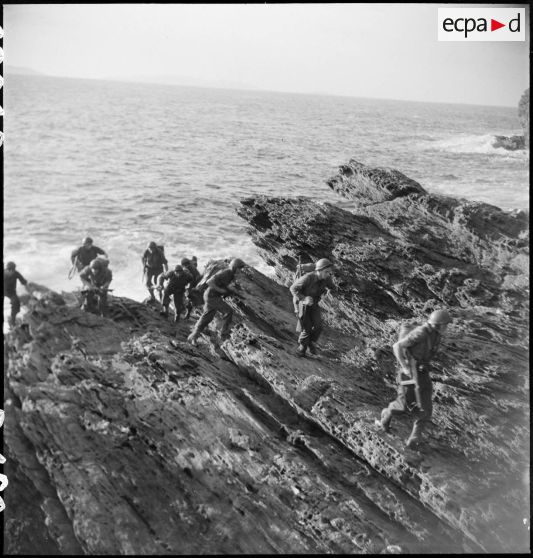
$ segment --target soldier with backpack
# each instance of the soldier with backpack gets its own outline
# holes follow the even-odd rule
[[[191,259],[187,258],[182,258],[181,263],[182,267],[192,276],[192,280],[189,283],[187,295],[187,310],[185,318],[189,317],[193,307],[193,300],[196,302],[197,299],[201,297],[195,289],[202,277],[200,273],[197,268],[197,264],[195,264],[193,258],[195,258],[194,255]],[[201,302],[197,303],[200,304]]]
[[[300,357],[304,357],[308,348],[312,354],[316,354],[316,343],[322,331],[322,325],[321,314],[319,303],[321,296],[325,293],[326,289],[333,289],[334,285],[330,276],[332,269],[332,264],[330,260],[324,258],[317,261],[314,267],[316,269],[307,273],[295,281],[290,289],[293,296],[293,300],[297,299],[298,303],[298,318],[301,325],[301,332],[298,341],[299,344],[296,353]]]
[[[142,258],[144,283],[148,290],[150,295],[150,302],[155,302],[154,289],[156,286],[157,277],[162,273],[168,271],[168,263],[164,254],[164,247],[160,245],[158,246],[155,241],[151,241],[148,247],[143,254]]]
[[[380,420],[375,420],[377,426],[387,433],[390,429],[390,424],[393,416],[406,412],[414,412],[415,419],[412,431],[406,443],[406,447],[410,449],[416,449],[421,441],[421,434],[431,419],[432,413],[432,384],[430,374],[430,362],[434,357],[447,326],[452,320],[448,311],[444,309],[434,310],[425,324],[401,329],[399,339],[393,346],[393,351],[399,363],[398,380],[398,397],[382,411]]]
[[[160,275],[158,281],[158,289],[163,290],[162,304],[163,308],[160,313],[164,316],[168,318],[168,312],[171,296],[173,299],[175,311],[174,322],[179,322],[180,315],[185,306],[184,302],[185,288],[193,279],[192,275],[180,265],[176,265],[173,270]],[[168,284],[163,288],[165,280]]]
[[[73,277],[74,271],[79,272],[91,263],[94,259],[100,255],[107,258],[106,252],[102,249],[94,245],[92,237],[85,237],[82,242],[81,246],[72,251],[71,256],[72,268],[69,274],[69,279]]]
[[[207,288],[203,296],[204,302],[204,308],[203,312],[187,340],[193,345],[197,345],[197,339],[201,333],[213,319],[217,312],[221,312],[223,321],[220,333],[221,340],[226,339],[229,335],[229,331],[233,314],[233,310],[223,299],[224,296],[233,295],[237,294],[233,290],[229,288],[230,283],[236,278],[237,272],[246,265],[243,260],[236,258],[230,261],[229,267],[220,270],[207,280]],[[207,269],[205,274],[207,277]]]

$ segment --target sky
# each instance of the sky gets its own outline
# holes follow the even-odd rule
[[[526,7],[527,21],[526,42],[437,42],[437,7],[470,6],[465,4],[301,4],[68,4],[4,5],[4,34],[5,75],[11,67],[21,67],[56,76],[121,80],[136,79],[211,86],[405,100],[509,106],[516,106],[523,92],[529,85],[529,7],[524,4],[499,4],[469,5],[480,7]]]

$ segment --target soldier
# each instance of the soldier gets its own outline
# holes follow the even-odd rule
[[[112,273],[108,266],[108,260],[101,258],[95,258],[91,263],[80,271],[80,278],[83,284],[88,289],[86,300],[83,306],[88,307],[92,306],[93,293],[97,292],[99,299],[99,312],[104,315],[107,308],[107,292],[112,279]]]
[[[16,317],[20,310],[20,300],[16,292],[16,286],[17,280],[24,286],[27,292],[31,295],[31,291],[26,280],[16,269],[16,264],[13,262],[8,262],[4,270],[4,298],[6,297],[10,299],[11,305],[11,314],[8,322],[10,326],[14,326],[16,322]]]
[[[307,273],[295,281],[290,288],[293,298],[298,300],[299,310],[298,316],[301,326],[301,332],[298,340],[299,344],[296,353],[298,357],[304,357],[308,348],[312,354],[316,354],[316,344],[323,329],[319,304],[320,299],[327,289],[333,289],[334,285],[330,276],[332,269],[332,264],[330,260],[323,258],[318,261],[315,266],[315,270]]]
[[[196,291],[193,291],[200,280],[202,276],[198,270],[196,265],[192,259],[184,258],[180,261],[183,268],[191,274],[192,280],[189,284],[188,290],[187,305],[187,310],[185,318],[189,317],[193,307],[192,296],[190,295],[194,295]],[[202,297],[198,292],[198,298]]]
[[[71,262],[78,272],[88,265],[99,255],[101,255],[107,258],[105,251],[98,247],[93,245],[93,240],[89,237],[85,237],[82,242],[83,245],[72,251],[71,256]]]
[[[400,368],[398,372],[398,397],[381,412],[381,420],[375,420],[377,426],[388,433],[393,415],[415,411],[415,420],[411,434],[406,443],[406,447],[410,449],[416,449],[421,441],[421,434],[432,417],[432,386],[429,363],[433,358],[447,326],[453,320],[447,310],[441,309],[433,312],[425,323],[417,327],[393,345],[393,351],[398,361]]]
[[[161,314],[166,317],[168,316],[168,310],[170,303],[170,298],[173,298],[175,311],[174,322],[179,322],[180,315],[185,306],[184,301],[185,287],[193,281],[192,275],[180,265],[176,265],[174,269],[159,276],[158,283],[158,289],[163,290],[162,307]],[[164,281],[167,281],[167,284],[163,291]]]
[[[158,246],[155,241],[151,241],[148,247],[143,254],[142,259],[143,266],[144,282],[150,294],[150,302],[155,302],[154,289],[156,285],[157,277],[162,273],[168,271],[168,263],[164,254],[164,250],[162,246]]]
[[[218,311],[222,314],[223,323],[220,333],[221,340],[228,339],[233,312],[231,308],[221,297],[237,294],[233,290],[228,288],[229,284],[234,280],[238,271],[247,265],[240,259],[235,257],[230,263],[228,268],[219,271],[207,281],[208,287],[204,294],[204,307],[203,312],[188,338],[189,343],[197,345],[197,339],[201,333],[213,319]]]

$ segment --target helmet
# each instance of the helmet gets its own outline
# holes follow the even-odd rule
[[[178,264],[174,267],[174,271],[183,271],[183,269],[182,265]],[[183,260],[182,261],[183,263]]]
[[[197,262],[197,257],[193,255],[191,258],[191,261]]]
[[[446,309],[440,309],[432,312],[429,317],[428,321],[433,324],[447,324],[452,322],[452,319],[449,313]]]
[[[235,258],[231,260],[230,265],[229,267],[233,270],[240,269],[246,266],[245,262],[241,259],[239,258]]]
[[[182,258],[181,261],[181,266],[186,266],[190,264],[191,263],[189,259],[187,258]]]
[[[152,249],[157,248],[157,245],[155,241],[152,241],[150,242],[148,247]]]
[[[6,269],[14,269],[16,268],[16,264],[14,262],[10,261],[11,262],[7,262],[6,267]]]
[[[109,264],[109,260],[105,257],[101,255],[98,256],[94,259],[97,260],[101,263],[102,267],[103,266],[107,267]]]
[[[103,260],[99,258],[95,258],[89,263],[90,267],[94,269],[100,268],[104,265]]]
[[[315,265],[315,269],[318,271],[325,269],[332,266],[333,265],[331,261],[325,258],[318,260]]]
[[[90,237],[85,237],[82,242],[83,245],[87,244],[91,244],[93,243],[93,239]]]

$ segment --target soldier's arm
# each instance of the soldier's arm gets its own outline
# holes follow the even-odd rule
[[[306,295],[302,293],[306,285],[307,281],[306,275],[298,279],[291,285],[290,290],[294,297],[301,301],[305,299]]]
[[[409,356],[404,345],[402,345],[402,341],[397,341],[399,342],[394,343],[392,347],[394,354],[400,365],[405,372],[410,374]]]
[[[220,274],[224,273],[225,270],[223,270],[218,272],[212,277],[207,281],[207,285],[212,288],[217,292],[221,293],[222,294],[228,294],[229,289],[221,287],[218,285],[217,280],[220,276]]]
[[[104,283],[101,288],[104,290],[108,289],[113,277],[112,274],[112,273],[109,269],[107,275],[107,279]]]
[[[83,284],[84,285],[89,288],[93,287],[90,275],[90,269],[88,266],[82,270],[79,275],[80,278]]]
[[[416,344],[420,341],[421,334],[417,328],[393,345],[393,351],[398,361],[406,373],[410,373],[410,362],[412,358],[409,348]]]
[[[98,247],[94,247],[96,253],[99,254],[104,255],[106,258],[107,256],[106,252],[102,249]]]
[[[16,275],[16,276],[22,285],[24,286],[27,293],[31,295],[32,293],[32,291],[28,284],[28,282],[17,270]]]

